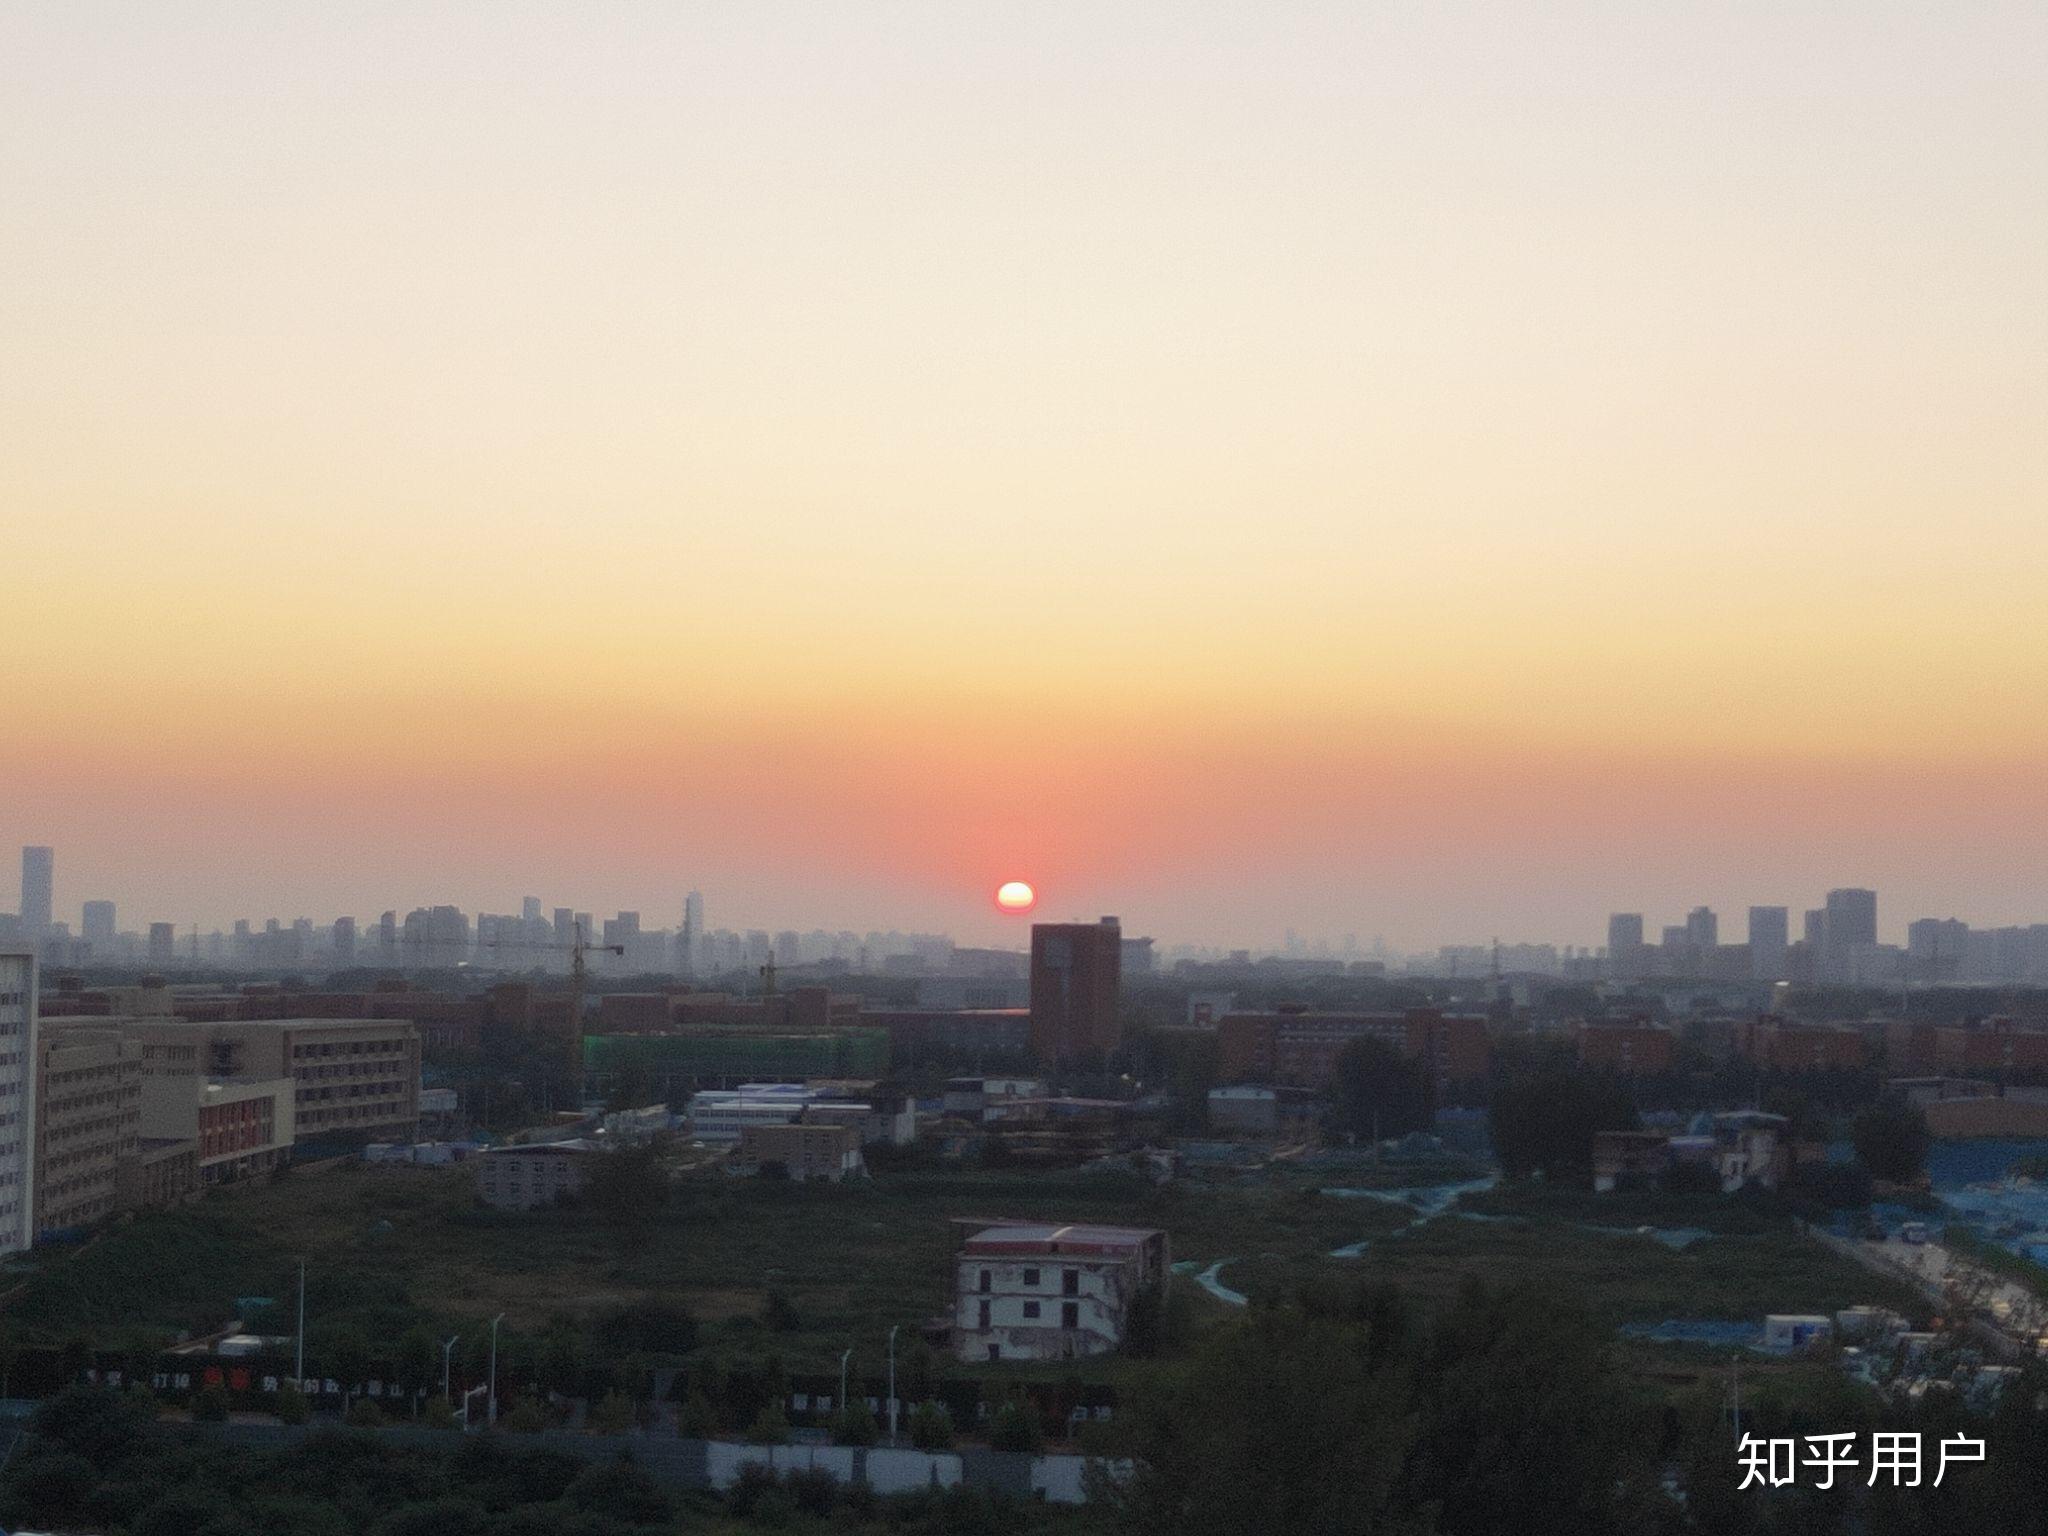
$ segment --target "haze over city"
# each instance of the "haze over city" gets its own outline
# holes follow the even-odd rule
[[[1165,939],[1224,944],[1353,931],[1416,948],[1504,935],[1598,944],[1608,911],[1805,903],[1842,884],[1883,889],[1887,913],[2023,923],[2040,911],[2048,663],[2034,578],[2048,563],[2048,266],[2038,8],[1663,6],[1590,25],[1492,7],[756,5],[739,8],[363,8],[11,6],[0,23],[0,180],[22,216],[0,238],[0,500],[9,509],[0,842],[60,845],[70,891],[182,923],[440,902],[503,910],[524,894],[672,915],[697,886],[736,924],[922,927],[1002,943],[996,882],[1030,878],[1053,917],[1115,912]]]

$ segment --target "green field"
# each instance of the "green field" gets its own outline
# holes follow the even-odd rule
[[[1450,1296],[1465,1277],[1554,1288],[1611,1323],[1682,1318],[1760,1319],[1765,1312],[1824,1311],[1867,1301],[1915,1311],[1915,1298],[1798,1235],[1788,1218],[1741,1201],[1603,1195],[1526,1186],[1468,1196],[1458,1212],[1419,1222],[1397,1203],[1318,1194],[1300,1174],[1154,1185],[1127,1174],[986,1171],[890,1174],[834,1188],[690,1174],[677,1184],[670,1207],[629,1231],[586,1209],[510,1215],[477,1208],[467,1171],[341,1165],[217,1194],[189,1210],[144,1215],[73,1254],[49,1254],[5,1309],[17,1334],[55,1344],[78,1338],[119,1347],[220,1328],[239,1296],[291,1297],[297,1254],[308,1257],[311,1330],[345,1324],[380,1342],[419,1324],[481,1338],[481,1324],[502,1310],[513,1334],[584,1328],[607,1313],[654,1297],[685,1306],[700,1323],[698,1352],[771,1350],[789,1369],[833,1369],[847,1347],[871,1370],[892,1324],[906,1331],[946,1311],[963,1221],[1003,1217],[1164,1227],[1185,1271],[1224,1261],[1222,1281],[1256,1299],[1306,1280],[1386,1280],[1428,1303]],[[1681,1222],[1715,1233],[1679,1252],[1629,1228]],[[1327,1175],[1344,1186],[1398,1185],[1413,1171],[1394,1168]],[[1184,1280],[1197,1324],[1230,1310]],[[772,1293],[789,1303],[780,1332],[762,1321]],[[1115,1378],[1137,1362],[1090,1362],[1085,1375]],[[1331,1250],[1363,1243],[1356,1258],[1333,1259]]]

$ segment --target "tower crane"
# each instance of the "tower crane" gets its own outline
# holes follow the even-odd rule
[[[587,954],[593,950],[623,957],[626,950],[624,944],[592,944],[587,941],[581,921],[574,923],[574,941],[566,945],[558,942],[514,940],[492,940],[488,947],[497,948],[568,952],[571,957],[572,998],[571,1027],[573,1033],[580,1033],[582,1027],[584,998],[587,984]]]

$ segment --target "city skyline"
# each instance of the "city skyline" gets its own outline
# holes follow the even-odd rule
[[[2016,921],[2044,904],[2048,665],[2032,574],[2048,564],[2044,223],[2040,27],[2024,8],[1666,6],[1618,19],[1452,6],[672,6],[280,10],[244,1],[191,17],[102,4],[14,5],[0,21],[0,141],[35,147],[0,164],[20,221],[0,249],[0,488],[11,511],[0,787],[16,839],[58,844],[91,894],[210,922],[267,910],[374,911],[394,892],[582,891],[665,912],[682,877],[760,914],[874,914],[990,936],[984,892],[1024,877],[1058,916],[1129,912],[1196,939],[1332,924],[1414,945],[1554,927],[1597,936],[1608,909],[1737,908],[1762,894],[1868,884],[1912,910]]]
[[[407,903],[311,918],[304,910],[244,915],[207,925],[148,917],[123,927],[120,902],[104,897],[78,899],[79,923],[71,923],[53,897],[58,862],[50,845],[22,846],[20,915],[0,912],[0,936],[28,940],[59,933],[101,945],[101,959],[109,958],[115,939],[145,944],[134,958],[155,958],[166,941],[178,961],[201,958],[193,948],[202,932],[211,941],[295,926],[325,945],[334,930],[346,928],[350,946],[360,937],[366,964],[377,959],[372,929],[381,920],[453,917],[465,924],[465,944],[488,947],[499,924],[514,924],[561,941],[581,922],[589,944],[610,943],[618,936],[654,940],[666,947],[732,937],[872,942],[884,935],[903,942],[906,952],[934,937],[956,943],[951,927],[871,927],[864,918],[853,928],[779,916],[742,917],[734,928],[707,923],[705,893],[692,888],[673,906],[674,924],[660,907],[564,906],[528,892],[515,901],[471,906],[453,902]],[[1732,950],[1749,950],[1758,976],[1780,976],[1799,912],[1798,936],[1810,950],[1832,942],[1838,950],[1869,949],[1905,953],[1925,945],[1966,944],[1968,935],[2037,930],[2048,936],[2048,918],[2024,917],[2008,923],[1973,923],[1952,913],[1892,915],[1871,889],[1835,886],[1824,893],[1820,907],[1750,903],[1741,939],[1710,903],[1694,904],[1677,923],[1656,922],[1657,912],[1609,910],[1604,943],[1536,934],[1497,935],[1482,944],[1469,935],[1420,946],[1391,945],[1380,931],[1366,939],[1346,928],[1205,940],[1165,935],[1161,952],[1224,953],[1237,950],[1276,955],[1465,960],[1503,944],[1517,952],[1552,951],[1554,958],[1649,955],[1678,948],[1728,961]],[[1000,913],[994,947],[1028,948],[1028,918],[1045,922],[1044,915],[1029,910]],[[55,916],[38,923],[21,915],[38,909]],[[1064,921],[1087,924],[1096,921],[1074,914]]]

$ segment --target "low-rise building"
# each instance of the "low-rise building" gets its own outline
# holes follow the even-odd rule
[[[1163,1230],[1007,1222],[981,1228],[968,1237],[957,1258],[953,1337],[956,1356],[966,1361],[1053,1360],[1113,1352],[1124,1343],[1133,1304],[1147,1290],[1164,1284],[1170,1269],[1169,1243]]]
[[[1672,1162],[1672,1139],[1663,1133],[1635,1131],[1609,1131],[1595,1133],[1593,1156],[1593,1187],[1596,1192],[1611,1192],[1634,1184],[1649,1183],[1662,1176]]]
[[[799,1122],[788,1124],[754,1124],[742,1128],[732,1167],[735,1172],[757,1174],[772,1164],[781,1166],[793,1182],[820,1180],[835,1182],[864,1171],[859,1132],[852,1124]]]
[[[1628,1076],[1662,1074],[1672,1070],[1676,1042],[1670,1030],[1646,1023],[1618,1024],[1581,1024],[1574,1030],[1579,1065],[1594,1070],[1604,1070]]]
[[[504,1146],[482,1150],[472,1160],[479,1199],[496,1209],[520,1211],[541,1209],[580,1195],[596,1159],[608,1154],[600,1144],[579,1138],[562,1142]]]
[[[145,1145],[191,1144],[194,1182],[201,1189],[264,1174],[290,1159],[295,1143],[295,1082],[290,1076],[267,1079],[218,1079],[174,1074],[145,1075],[141,1079],[140,1137]]]

